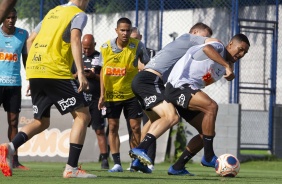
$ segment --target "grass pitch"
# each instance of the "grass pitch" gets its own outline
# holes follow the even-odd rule
[[[48,183],[52,184],[71,183],[76,183],[118,184],[178,184],[185,183],[198,184],[221,183],[250,184],[255,183],[278,184],[282,184],[282,160],[274,160],[270,161],[254,161],[243,163],[241,163],[241,168],[239,174],[234,178],[225,178],[217,176],[213,168],[202,167],[199,163],[191,163],[187,164],[189,171],[197,176],[171,176],[167,174],[167,170],[171,164],[167,162],[156,165],[153,174],[147,174],[136,172],[130,172],[125,170],[123,173],[110,173],[105,170],[100,170],[100,163],[83,163],[81,168],[98,176],[97,178],[91,179],[66,179],[62,178],[64,163],[48,163],[34,162],[22,163],[31,169],[29,171],[17,170],[13,170],[13,177],[5,177],[0,174],[0,184],[12,183],[21,184],[35,184]],[[123,163],[123,168],[126,169],[129,165],[129,163]],[[113,166],[112,162],[109,166]]]

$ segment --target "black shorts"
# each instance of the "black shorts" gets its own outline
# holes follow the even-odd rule
[[[0,105],[3,104],[4,109],[6,112],[19,113],[21,110],[21,86],[0,86]]]
[[[180,116],[186,120],[188,122],[200,113],[200,111],[192,111],[188,109],[188,106],[193,93],[194,94],[202,90],[194,90],[188,86],[190,85],[188,84],[186,84],[182,86],[179,88],[175,88],[169,83],[167,83],[166,86],[165,91],[165,95],[166,101],[167,101],[173,104],[176,108]]]
[[[50,117],[50,109],[52,105],[55,105],[59,111],[62,115],[75,110],[81,107],[87,106],[86,98],[82,93],[78,93],[78,84],[76,80],[68,79],[52,79],[38,78],[34,78],[29,80],[30,84],[30,88],[32,100],[34,116],[35,119],[40,119],[43,117]]]
[[[165,100],[164,91],[165,93],[165,88],[162,79],[155,74],[151,72],[145,71],[140,71],[135,77],[132,82],[132,90],[141,105],[142,109],[146,110],[150,110],[153,107],[157,105],[161,102]]]
[[[105,120],[102,116],[101,110],[98,109],[98,103],[99,99],[94,99],[93,101],[92,99],[91,105],[90,103],[89,109],[91,116],[91,120],[89,125],[91,125],[92,129],[97,130],[101,130],[105,128]]]
[[[133,119],[140,118],[143,116],[143,112],[141,107],[139,103],[138,102],[137,98],[132,98],[127,100],[115,102],[105,102],[106,109],[106,113],[105,117],[110,118],[119,119],[121,114],[122,109],[123,111],[126,120],[127,119]]]

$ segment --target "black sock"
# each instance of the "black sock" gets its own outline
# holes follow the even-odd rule
[[[147,155],[149,156],[152,161],[152,165],[154,165],[154,163],[156,155],[156,141],[154,141],[148,148]]]
[[[72,167],[76,167],[78,166],[78,162],[80,154],[82,150],[83,145],[70,143],[69,157],[68,160],[67,164],[71,166]]]
[[[102,153],[104,154],[100,154],[101,161],[108,158],[108,154],[106,153]]]
[[[114,163],[114,164],[118,164],[121,165],[120,157],[120,153],[114,153],[116,154],[112,154],[113,159]]]
[[[190,152],[186,149],[185,149],[181,156],[179,158],[176,162],[172,167],[174,168],[172,169],[179,170],[183,169],[190,159],[194,156],[196,155]]]
[[[214,136],[209,136],[203,135],[204,151],[205,160],[208,162],[210,162],[215,154],[214,153],[213,146],[213,142]]]
[[[18,155],[13,155],[13,163],[18,163],[19,162],[18,159]]]
[[[148,150],[149,146],[154,142],[156,141],[156,137],[153,135],[149,133],[147,133],[144,138],[139,145],[138,147],[137,145],[137,148],[142,149]]]
[[[11,142],[13,143],[15,150],[15,151],[23,144],[28,141],[28,136],[23,132],[18,132]]]

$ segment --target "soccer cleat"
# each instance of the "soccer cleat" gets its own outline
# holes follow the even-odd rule
[[[148,168],[153,171],[154,169],[155,171],[154,165],[148,165]]]
[[[103,159],[101,163],[101,169],[109,169],[109,164],[107,159]]]
[[[142,163],[141,163],[139,159],[135,159],[135,161],[134,159],[131,166],[131,170],[132,169],[135,171],[140,171],[144,173],[152,173],[152,170],[147,167],[147,165],[145,165]]]
[[[95,178],[98,176],[91,174],[85,172],[87,171],[82,170],[81,167],[72,167],[68,165],[67,165],[63,173],[63,177],[66,178]]]
[[[170,168],[168,170],[168,175],[186,175],[193,176],[195,175],[189,172],[189,171],[184,168],[180,170],[176,170],[172,168],[174,167],[170,166]]]
[[[7,144],[3,144],[1,145],[0,146],[0,167],[4,176],[12,176],[12,155],[13,157],[12,151],[9,150],[9,145]]]
[[[18,162],[18,163],[13,162],[13,169],[27,170],[29,170],[29,168],[23,165]]]
[[[203,156],[201,161],[201,165],[207,167],[211,167],[215,168],[216,161],[218,157],[214,155],[211,161],[209,162],[208,163],[205,159],[205,156]]]
[[[146,150],[142,149],[134,148],[130,150],[129,153],[130,157],[135,159],[139,159],[141,163],[145,164],[146,165],[151,165],[152,163],[151,159],[150,158],[146,153]]]
[[[108,172],[123,172],[123,169],[121,165],[117,164],[115,164],[112,169],[108,170]]]

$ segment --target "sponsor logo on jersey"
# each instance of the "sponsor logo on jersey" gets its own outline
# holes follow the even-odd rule
[[[115,76],[125,76],[126,74],[126,68],[116,67],[106,67],[105,71],[106,75]]]
[[[144,102],[146,106],[148,106],[152,103],[156,102],[157,97],[155,96],[157,95],[152,95],[154,96],[146,97],[144,100]]]
[[[129,43],[129,48],[133,49],[134,48],[137,46],[133,43]]]
[[[185,98],[184,94],[181,94],[178,99],[177,101],[177,105],[184,107]]]
[[[73,98],[69,98],[65,100],[63,99],[59,101],[58,100],[58,104],[60,105],[62,111],[65,111],[68,107],[73,106],[76,104],[76,100],[75,97],[71,97]]]
[[[106,91],[106,98],[109,99],[124,99],[124,96],[123,92],[115,91]]]
[[[18,58],[18,57],[17,53],[12,53],[4,52],[0,52],[0,61],[4,61],[17,62]]]
[[[14,76],[0,76],[0,84],[16,84],[17,82],[17,78]]]
[[[40,62],[42,58],[41,55],[42,54],[35,53],[33,56],[32,61],[33,63]]]
[[[35,43],[34,47],[37,48],[43,48],[47,47],[47,44],[45,44]]]

